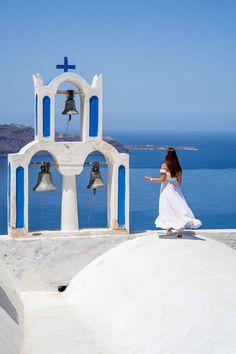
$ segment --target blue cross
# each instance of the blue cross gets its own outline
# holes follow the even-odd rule
[[[56,65],[56,69],[62,69],[65,71],[63,72],[68,72],[68,69],[76,69],[76,65],[68,65],[68,57],[64,57],[64,65],[59,65],[61,64]]]

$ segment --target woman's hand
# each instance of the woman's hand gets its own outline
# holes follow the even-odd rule
[[[146,177],[145,175],[144,180],[148,181],[152,181],[152,178],[147,176]]]

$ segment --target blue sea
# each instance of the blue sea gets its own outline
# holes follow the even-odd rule
[[[236,133],[145,133],[141,134],[121,133],[115,133],[111,134],[119,143],[127,144],[177,146],[195,145],[197,151],[188,150],[177,151],[183,170],[183,179],[182,190],[188,203],[196,217],[202,221],[202,228],[217,228],[221,229],[236,228]],[[132,231],[155,229],[154,221],[158,212],[159,184],[145,182],[143,178],[147,175],[152,177],[159,176],[159,169],[164,159],[165,151],[130,151],[130,222]],[[47,229],[60,229],[60,213],[62,180],[60,174],[52,167],[53,180],[57,190],[52,193],[37,193],[32,191],[37,179],[39,169],[38,165],[30,165],[29,170],[30,181],[29,192],[29,226],[31,231]],[[107,226],[106,205],[107,192],[106,188],[98,190],[95,196],[86,187],[89,180],[90,167],[86,166],[81,175],[77,177],[78,208],[80,228],[103,227]],[[7,230],[7,159],[3,156],[0,160],[0,234],[6,234]],[[107,180],[107,168],[102,166],[101,171],[105,184]],[[43,161],[51,158],[47,156],[35,156],[34,160]],[[103,157],[90,156],[90,160],[99,158],[100,162]]]

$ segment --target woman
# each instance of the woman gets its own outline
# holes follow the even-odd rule
[[[184,197],[181,191],[180,187],[182,179],[182,171],[176,152],[174,148],[167,148],[166,155],[165,163],[162,164],[160,171],[160,178],[155,178],[146,176],[143,178],[147,181],[162,183],[160,192],[159,207],[159,215],[155,222],[156,226],[163,229],[167,229],[166,235],[171,235],[173,229],[177,230],[177,236],[182,237],[184,228],[197,228],[201,226],[201,221],[195,218]]]

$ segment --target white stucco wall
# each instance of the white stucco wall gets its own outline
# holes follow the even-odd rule
[[[118,221],[118,169],[122,164],[125,168],[125,187],[126,191],[125,196],[125,229],[129,232],[129,155],[125,153],[120,153],[110,144],[100,139],[83,142],[61,142],[39,141],[35,140],[22,148],[18,154],[9,154],[8,159],[11,166],[11,197],[10,224],[8,232],[10,236],[22,236],[28,232],[28,175],[28,170],[31,159],[38,151],[47,151],[53,156],[56,169],[64,176],[75,176],[80,174],[83,170],[85,161],[89,154],[95,151],[102,153],[105,157],[108,164],[108,200],[107,205],[108,223],[108,227],[115,229],[119,228]],[[20,166],[24,167],[24,228],[20,229],[16,229],[16,169]],[[73,208],[74,203],[72,202],[70,207]],[[72,191],[76,194],[76,188]],[[71,231],[77,228],[70,228]],[[76,199],[75,195],[72,201]],[[77,224],[72,222],[73,225]]]
[[[74,84],[81,93],[81,101],[82,103],[80,107],[81,137],[83,141],[88,140],[92,140],[93,138],[89,136],[89,122],[90,108],[89,101],[92,96],[98,97],[99,101],[99,116],[98,133],[98,137],[102,138],[102,109],[103,87],[103,81],[102,74],[94,76],[93,80],[91,85],[77,73],[69,72],[64,73],[60,74],[54,78],[46,85],[44,83],[42,77],[38,73],[33,76],[34,83],[35,89],[35,95],[38,94],[38,130],[37,139],[39,140],[54,141],[55,137],[55,96],[59,87],[62,83],[67,82]],[[42,101],[45,96],[49,97],[51,102],[50,109],[50,117],[51,133],[49,137],[43,137],[43,112]]]
[[[0,354],[19,354],[22,343],[23,337],[23,304],[20,297],[19,293],[16,289],[16,285],[12,277],[4,265],[2,261],[0,261]]]
[[[120,153],[110,144],[103,140],[102,129],[102,110],[103,82],[102,75],[95,75],[91,85],[78,74],[71,72],[66,72],[57,76],[45,85],[42,78],[39,74],[33,75],[35,90],[35,130],[35,140],[25,146],[17,154],[9,154],[8,158],[11,175],[9,179],[9,219],[8,234],[14,237],[24,236],[28,234],[28,201],[29,197],[28,188],[29,168],[32,157],[37,153],[41,151],[46,151],[52,155],[56,168],[63,178],[63,182],[61,224],[61,231],[74,231],[79,229],[79,223],[77,209],[76,175],[79,175],[83,170],[85,160],[92,152],[97,151],[103,154],[108,165],[108,175],[107,212],[108,228],[115,229],[125,229],[129,233],[129,155],[125,153]],[[68,82],[74,84],[79,91],[81,104],[80,109],[80,120],[81,124],[80,135],[80,141],[68,142],[55,142],[55,97],[61,84]],[[98,120],[97,132],[93,134],[89,131],[89,126],[93,127],[93,112],[91,102],[91,98],[95,96],[98,100],[98,106],[95,110],[96,122]],[[125,171],[125,182],[119,183],[119,167],[124,165]],[[118,200],[119,190],[126,190]],[[125,218],[118,220],[118,216],[125,214]],[[20,166],[20,178],[16,172]],[[73,210],[73,213],[68,213],[67,210]],[[44,104],[44,99],[46,99],[47,104]]]

